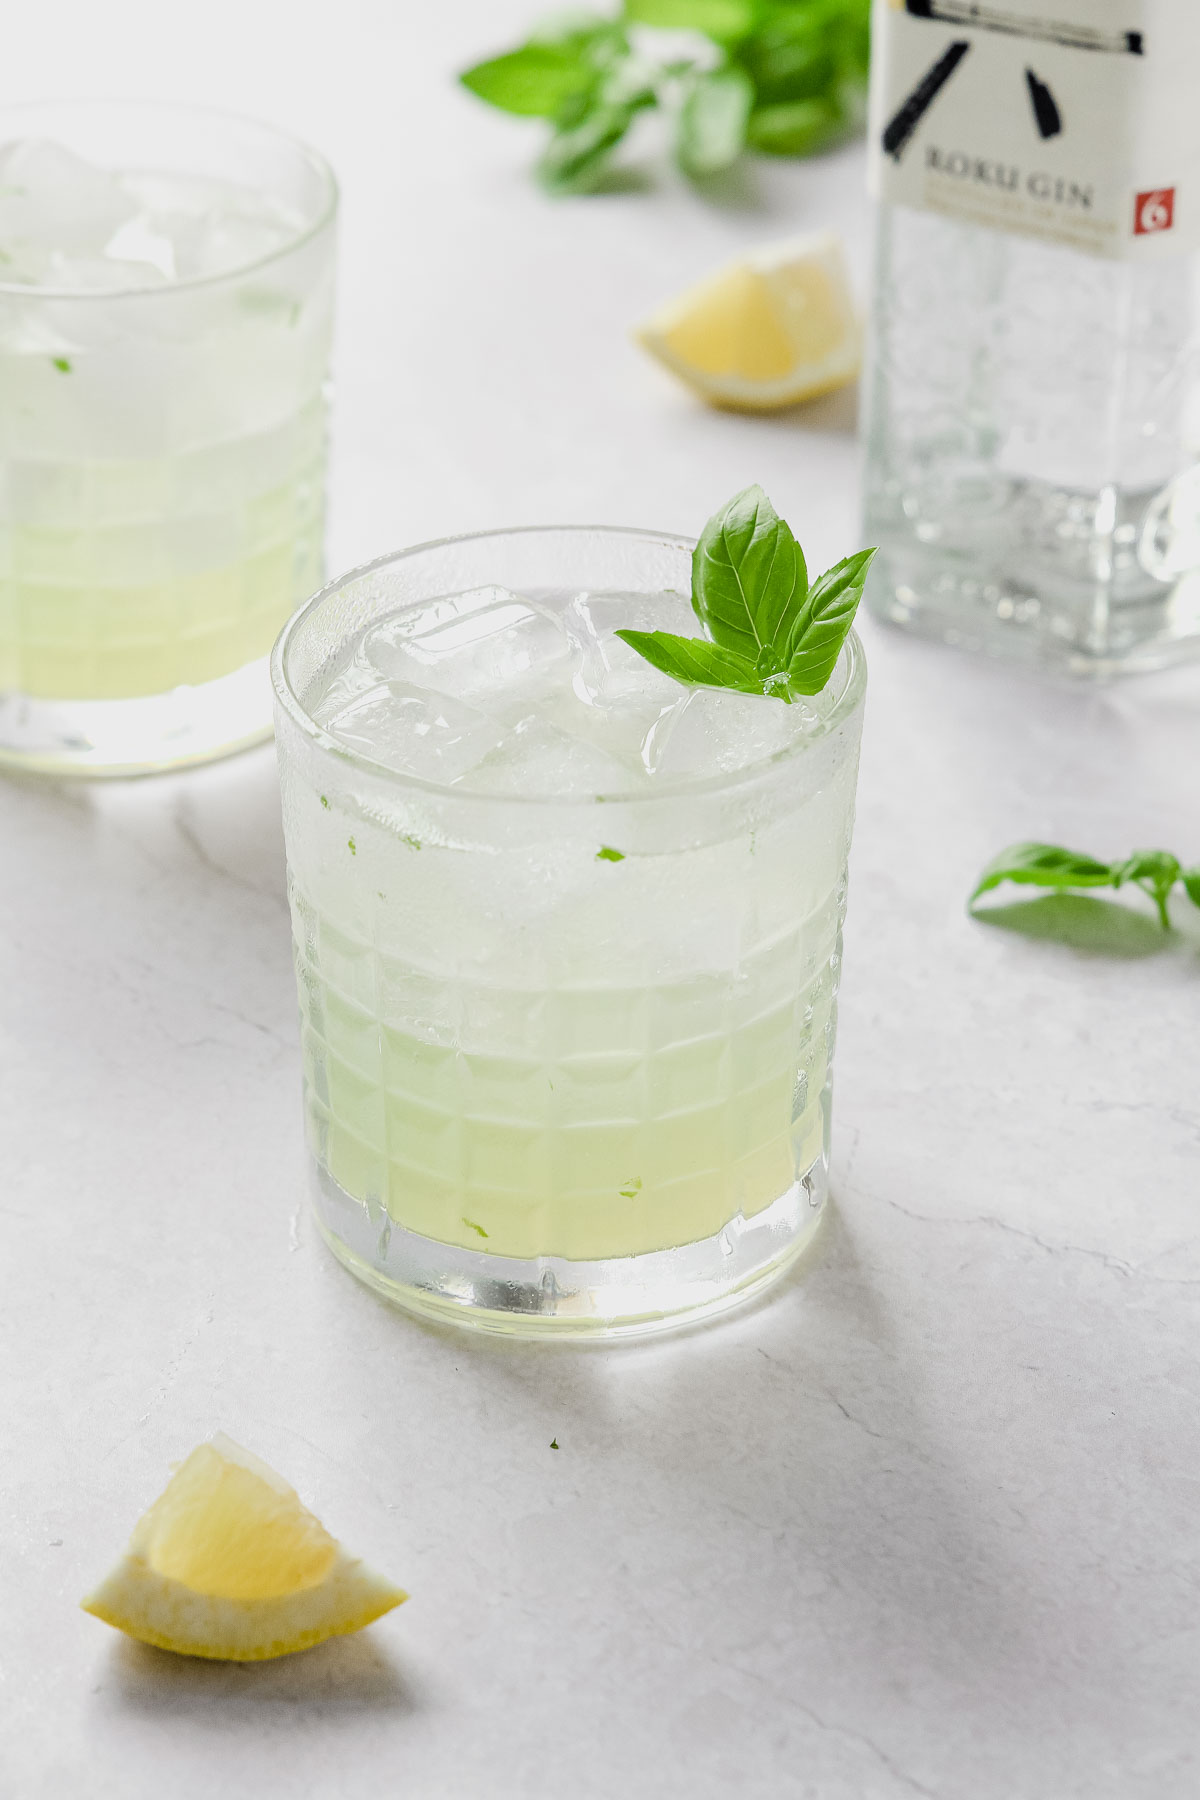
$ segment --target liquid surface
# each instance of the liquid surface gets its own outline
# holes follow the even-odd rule
[[[492,585],[401,611],[372,623],[326,673],[307,702],[313,717],[337,740],[401,775],[477,793],[572,797],[637,793],[728,774],[769,759],[823,733],[840,689],[836,681],[821,695],[794,703],[709,689],[688,689],[658,671],[615,634],[621,628],[658,629],[695,638],[703,633],[689,600],[678,594],[644,595],[612,592],[524,593]]]

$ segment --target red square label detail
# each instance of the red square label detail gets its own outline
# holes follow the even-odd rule
[[[1159,232],[1171,229],[1174,221],[1175,188],[1171,187],[1146,191],[1137,194],[1135,204],[1134,229],[1135,236]]]

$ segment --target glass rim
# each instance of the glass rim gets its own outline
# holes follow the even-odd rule
[[[132,285],[115,288],[62,288],[0,280],[0,296],[33,300],[89,302],[162,296],[209,287],[238,279],[295,252],[318,235],[336,215],[341,197],[337,179],[328,160],[304,139],[256,117],[227,109],[185,102],[176,104],[156,100],[81,97],[0,103],[0,121],[7,115],[33,114],[53,109],[123,113],[161,114],[249,127],[300,153],[316,173],[325,191],[315,218],[295,230],[285,242],[256,257],[216,273],[171,280],[158,285]]]
[[[691,557],[696,539],[646,528],[599,525],[564,524],[495,528],[432,539],[371,559],[326,584],[288,619],[275,642],[270,657],[271,680],[277,702],[290,719],[320,752],[393,787],[412,790],[443,801],[537,808],[670,804],[691,797],[717,796],[759,780],[797,760],[829,739],[837,728],[862,705],[866,681],[866,661],[861,641],[852,628],[845,641],[848,663],[844,683],[824,728],[817,740],[800,739],[769,756],[736,770],[673,784],[660,790],[574,795],[481,792],[461,785],[444,785],[398,771],[341,742],[313,719],[289,678],[286,662],[293,636],[314,613],[354,582],[430,551],[497,538],[575,534],[633,539],[677,549]]]

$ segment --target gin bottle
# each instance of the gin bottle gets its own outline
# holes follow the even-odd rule
[[[1200,3],[1183,0],[875,0],[871,121],[872,177],[878,216],[867,406],[866,506],[868,539],[881,547],[867,599],[881,616],[935,638],[1042,666],[1097,676],[1159,666],[1200,651],[1200,115],[1194,92],[1200,60]]]

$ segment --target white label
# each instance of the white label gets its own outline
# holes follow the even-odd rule
[[[871,190],[882,199],[1062,244],[1110,258],[1156,257],[1200,247],[1200,0],[894,0],[874,0],[871,98]]]

